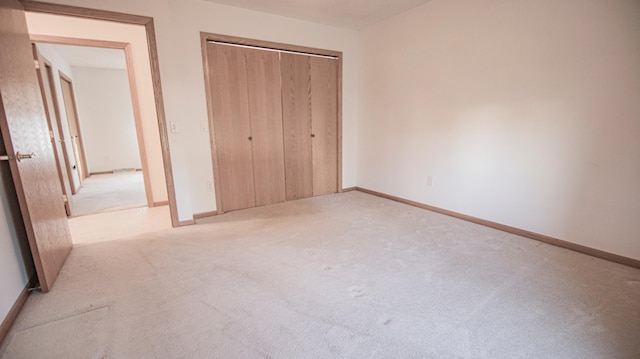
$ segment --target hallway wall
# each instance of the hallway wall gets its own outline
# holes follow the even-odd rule
[[[127,70],[80,67],[73,67],[79,118],[80,118],[89,169],[91,173],[110,171],[130,168],[141,169],[141,163],[128,79]]]

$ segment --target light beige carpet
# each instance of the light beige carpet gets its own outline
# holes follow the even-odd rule
[[[150,207],[142,207],[118,210],[70,218],[68,221],[74,246],[80,245],[126,239],[136,240],[136,235],[141,234],[165,230],[169,230],[172,228],[170,211],[169,205],[148,208]]]
[[[72,216],[78,216],[137,207],[146,206],[147,202],[143,179],[143,175],[141,171],[128,171],[109,174],[99,174],[90,176],[83,180],[82,187],[78,193],[72,196],[73,201],[72,212]]]
[[[1,351],[4,358],[640,358],[640,270],[635,269],[361,193],[351,192],[224,214],[195,226],[140,235],[138,239],[84,245],[74,249],[51,293],[31,295]]]

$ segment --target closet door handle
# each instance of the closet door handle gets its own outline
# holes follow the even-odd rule
[[[311,134],[311,137],[314,138],[315,138],[315,134]]]
[[[252,136],[249,136],[248,139],[250,141],[252,141],[253,137],[252,139]]]

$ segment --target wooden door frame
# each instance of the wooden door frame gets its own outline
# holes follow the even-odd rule
[[[62,136],[60,114],[55,88],[53,81],[53,70],[52,63],[43,55],[39,51],[33,42],[32,47],[36,61],[38,61],[36,66],[39,84],[44,104],[46,118],[51,134],[52,145],[57,167],[63,195],[65,208],[68,216],[71,215],[70,196],[67,192],[64,179],[64,172],[70,177],[70,168],[65,146],[61,146],[63,159],[65,166],[65,171],[62,170],[60,154],[58,152],[54,131],[57,131],[62,141]],[[50,113],[46,93],[48,89],[51,97],[51,103],[54,113]],[[45,76],[49,85],[47,90],[44,81]],[[56,116],[55,125],[52,116]]]
[[[71,104],[66,103],[67,100],[64,95],[64,88],[62,91],[63,100],[65,104],[65,112],[67,107],[71,105],[74,117],[74,123],[76,127],[78,140],[78,153],[76,153],[74,148],[74,155],[76,162],[82,162],[78,165],[82,166],[82,172],[78,168],[78,172],[80,187],[78,190],[82,187],[82,183],[85,178],[88,177],[87,173],[88,167],[80,123],[80,121],[77,109],[77,105],[74,87],[72,78],[59,69],[58,73],[60,80],[61,89],[64,81],[69,84],[70,100]],[[69,128],[70,136],[73,148],[73,136],[71,136],[71,126],[68,114],[67,115],[67,124]],[[76,158],[80,155],[80,159]]]
[[[143,133],[142,118],[139,99],[137,91],[138,88],[135,76],[135,70],[133,64],[133,55],[130,43],[101,40],[86,39],[45,35],[33,34],[29,34],[32,42],[41,43],[80,46],[123,50],[126,62],[128,81],[135,125],[139,153],[148,208],[155,206],[151,189],[151,182],[148,170],[148,161]]]
[[[176,227],[193,223],[193,221],[180,222],[178,217],[175,187],[171,159],[163,96],[161,84],[160,72],[154,23],[153,17],[144,16],[101,10],[65,5],[33,1],[19,1],[27,12],[43,13],[114,22],[145,26],[153,87],[163,160],[168,199],[171,216],[172,225]]]
[[[276,50],[289,51],[314,55],[327,56],[336,57],[338,62],[338,85],[337,94],[338,98],[337,111],[338,111],[337,118],[338,122],[337,129],[338,156],[337,160],[338,172],[337,170],[338,193],[343,192],[342,185],[342,75],[343,57],[342,52],[275,42],[266,41],[233,36],[204,32],[200,32],[200,38],[204,76],[210,138],[210,143],[212,154],[213,171],[216,200],[217,214],[223,213],[221,199],[221,190],[219,187],[219,168],[217,164],[217,153],[213,123],[213,104],[211,91],[210,74],[207,52],[207,45],[208,41],[216,41],[229,44],[240,45],[262,48],[266,50]]]

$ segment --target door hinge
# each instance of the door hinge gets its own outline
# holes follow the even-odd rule
[[[34,60],[35,67],[36,69],[40,69],[40,65],[38,60]]]

